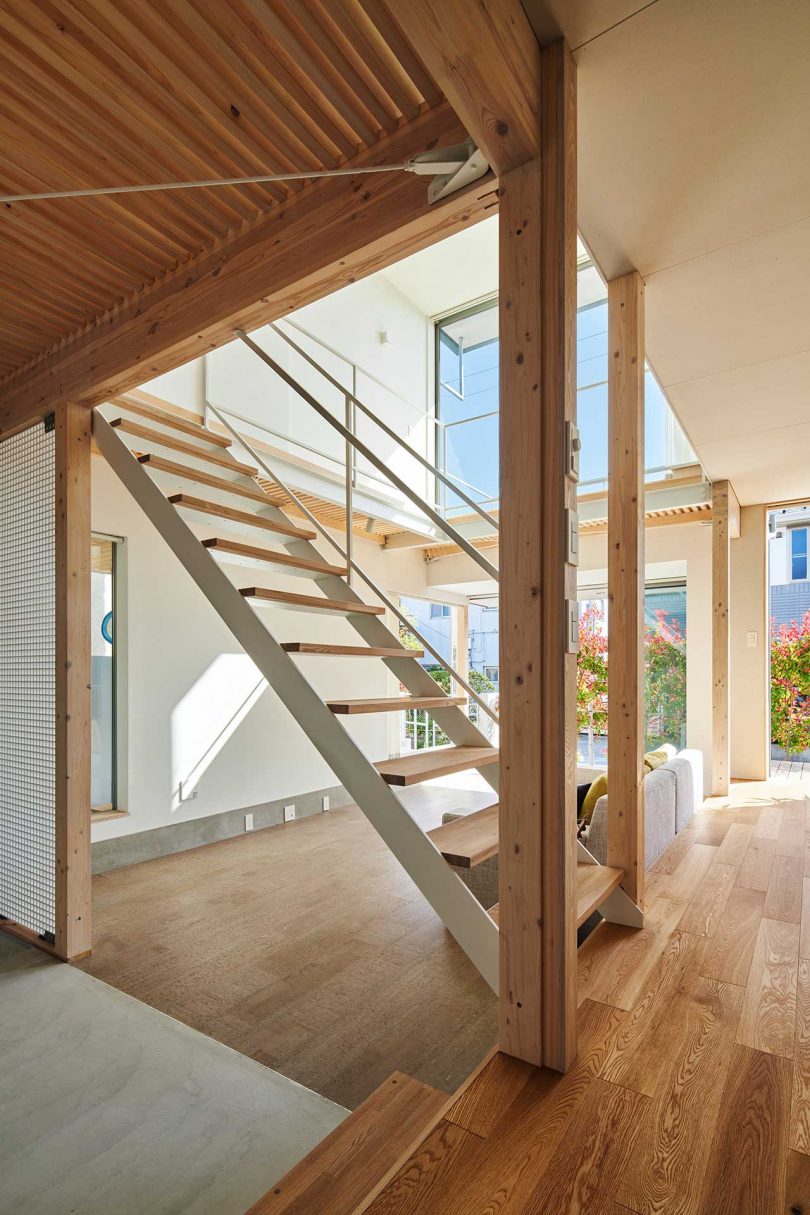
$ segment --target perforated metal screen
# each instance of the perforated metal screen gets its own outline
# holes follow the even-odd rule
[[[55,925],[55,434],[42,423],[0,443],[0,915],[41,934],[53,934]]]

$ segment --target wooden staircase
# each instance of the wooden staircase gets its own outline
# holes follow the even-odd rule
[[[485,911],[455,874],[453,868],[475,868],[498,853],[498,752],[464,713],[465,696],[447,696],[418,661],[423,652],[405,649],[381,619],[384,607],[363,601],[347,580],[347,564],[327,560],[313,544],[315,531],[291,522],[263,490],[255,465],[233,456],[231,439],[149,402],[117,397],[109,422],[96,410],[95,433],[97,445],[342,782],[493,988],[498,985],[497,907]],[[448,745],[370,764],[340,722],[358,715],[396,712],[408,709],[426,710],[450,740]],[[476,768],[493,789],[493,805],[425,834],[395,796],[394,790]],[[295,660],[319,657],[363,657],[384,663],[405,689],[406,695],[325,700],[315,690]],[[360,635],[358,644],[311,642],[298,637],[278,642],[273,634],[291,612],[341,617]],[[579,925],[620,885],[622,872],[584,863],[577,868],[577,919]],[[276,573],[311,579],[314,593],[303,594],[269,585],[242,586],[236,579],[243,564],[269,579]]]

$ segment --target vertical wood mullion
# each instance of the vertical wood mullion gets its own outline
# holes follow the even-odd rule
[[[728,794],[730,781],[730,732],[729,728],[730,708],[730,634],[729,623],[730,601],[730,527],[731,493],[729,481],[718,481],[712,487],[712,791],[713,796],[724,796]]]
[[[644,592],[645,570],[644,543],[644,317],[642,280],[635,270],[608,284],[608,356],[609,474],[608,505],[608,864],[624,870],[623,888],[639,907],[643,906],[645,862],[643,794],[643,764],[645,725],[644,696]]]
[[[528,1061],[566,1070],[575,1054],[576,955],[575,888],[575,656],[566,652],[566,598],[575,598],[575,568],[566,566],[565,508],[575,502],[575,485],[567,481],[565,467],[565,423],[575,416],[574,365],[576,291],[575,67],[562,41],[542,52],[541,156],[500,176],[500,332],[501,354],[500,433],[501,454],[500,619],[501,794],[500,799],[500,1045],[503,1050]]]
[[[55,418],[56,531],[55,535],[56,615],[56,936],[55,949],[59,956],[69,960],[89,953],[91,945],[90,790],[90,549],[91,545],[90,490],[91,410],[69,402],[57,407]]]

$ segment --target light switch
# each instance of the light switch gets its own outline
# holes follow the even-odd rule
[[[579,600],[566,600],[566,651],[570,654],[577,654],[579,650]]]
[[[567,508],[565,513],[566,523],[566,562],[575,566],[579,564],[579,529],[578,516],[577,512]]]
[[[747,632],[747,644],[748,648],[757,648],[758,636],[756,632]]]

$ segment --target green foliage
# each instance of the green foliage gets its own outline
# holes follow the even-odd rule
[[[772,742],[781,747],[789,755],[796,755],[810,749],[810,609],[799,625],[794,621],[789,625],[771,625],[771,730]]]
[[[664,611],[658,611],[654,625],[645,628],[646,749],[653,749],[666,741],[681,746],[683,725],[686,718],[686,652],[685,639],[675,619],[668,620]],[[582,732],[592,728],[595,734],[607,734],[608,677],[609,659],[604,611],[600,604],[592,603],[582,613],[580,619],[580,647],[577,664],[577,729]]]

